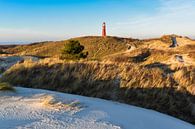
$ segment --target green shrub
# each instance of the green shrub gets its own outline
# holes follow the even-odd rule
[[[65,44],[64,49],[62,51],[61,59],[75,59],[86,58],[88,54],[88,52],[83,52],[84,48],[84,46],[80,44],[80,43],[79,41],[71,40],[69,42]]]

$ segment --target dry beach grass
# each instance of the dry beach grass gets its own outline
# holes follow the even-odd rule
[[[187,68],[189,67],[184,67],[177,69],[171,69],[167,72],[167,66],[163,69],[161,65],[159,66],[142,66],[136,65],[132,63],[110,63],[93,61],[67,62],[58,61],[57,59],[53,60],[53,61],[45,59],[38,62],[26,61],[22,63],[18,63],[4,73],[4,75],[1,80],[4,81],[9,82],[14,85],[18,85],[27,87],[38,88],[53,90],[63,92],[107,99],[118,101],[135,105],[156,110],[161,112],[166,113],[187,121],[194,123],[194,115],[192,111],[194,102],[194,99],[192,87],[194,83],[195,73],[195,67]],[[169,74],[170,71],[174,73]]]
[[[169,48],[170,44],[170,36],[165,36],[159,39],[139,40],[123,38],[110,37],[106,38],[96,37],[92,37],[74,38],[82,43],[89,53],[89,57],[86,59],[78,61],[69,61],[59,60],[60,53],[63,46],[67,41],[39,43],[28,45],[19,46],[12,48],[4,49],[4,51],[18,55],[29,55],[45,57],[49,56],[50,58],[41,59],[38,61],[27,60],[16,64],[6,71],[2,76],[1,81],[8,82],[16,86],[21,86],[35,88],[39,88],[87,96],[107,99],[121,102],[156,110],[157,111],[171,115],[194,124],[195,122],[195,62],[194,53],[195,41],[178,36],[179,47],[175,48]],[[131,45],[131,49],[127,48]]]

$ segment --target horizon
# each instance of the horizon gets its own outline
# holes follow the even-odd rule
[[[195,1],[191,0],[186,1],[184,0],[150,0],[150,2],[143,0],[107,0],[109,1],[101,0],[65,0],[67,1],[59,0],[8,0],[10,1],[0,0],[0,7],[1,20],[0,29],[0,44],[5,43],[5,44],[18,43],[22,44],[45,41],[54,41],[63,40],[75,37],[90,36],[96,35],[101,36],[101,26],[104,21],[107,25],[108,36],[129,37],[141,39],[155,38],[167,34],[175,34],[189,37],[193,39],[195,38],[195,19],[192,18],[195,17]]]
[[[88,37],[92,37],[96,35],[87,36],[86,34],[86,36],[82,36],[72,37],[64,39],[54,40],[47,40],[33,41],[26,41],[28,42],[20,41],[6,42],[1,42],[0,40],[0,45],[25,45],[34,43],[47,42],[55,42],[67,40],[75,38]],[[127,37],[113,36],[109,36],[109,35],[106,37],[111,37],[126,38],[130,38],[142,40],[153,39],[162,37],[163,36],[165,35],[161,35],[160,37],[156,37],[144,38],[139,38]],[[177,36],[187,37],[193,40],[195,40],[195,36],[193,39],[193,37],[189,37],[184,35],[179,35]],[[172,34],[164,34],[167,35],[172,35]],[[176,34],[173,34],[173,36],[174,35]],[[99,37],[101,37],[100,35]]]

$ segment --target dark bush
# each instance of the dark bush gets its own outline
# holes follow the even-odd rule
[[[79,41],[71,40],[69,42],[65,44],[64,49],[62,51],[61,59],[75,59],[86,58],[88,54],[88,52],[83,52],[84,48],[84,46],[80,44],[80,43]]]

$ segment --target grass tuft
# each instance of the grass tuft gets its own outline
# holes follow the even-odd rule
[[[4,82],[0,82],[0,91],[15,91],[15,89],[8,83]]]

